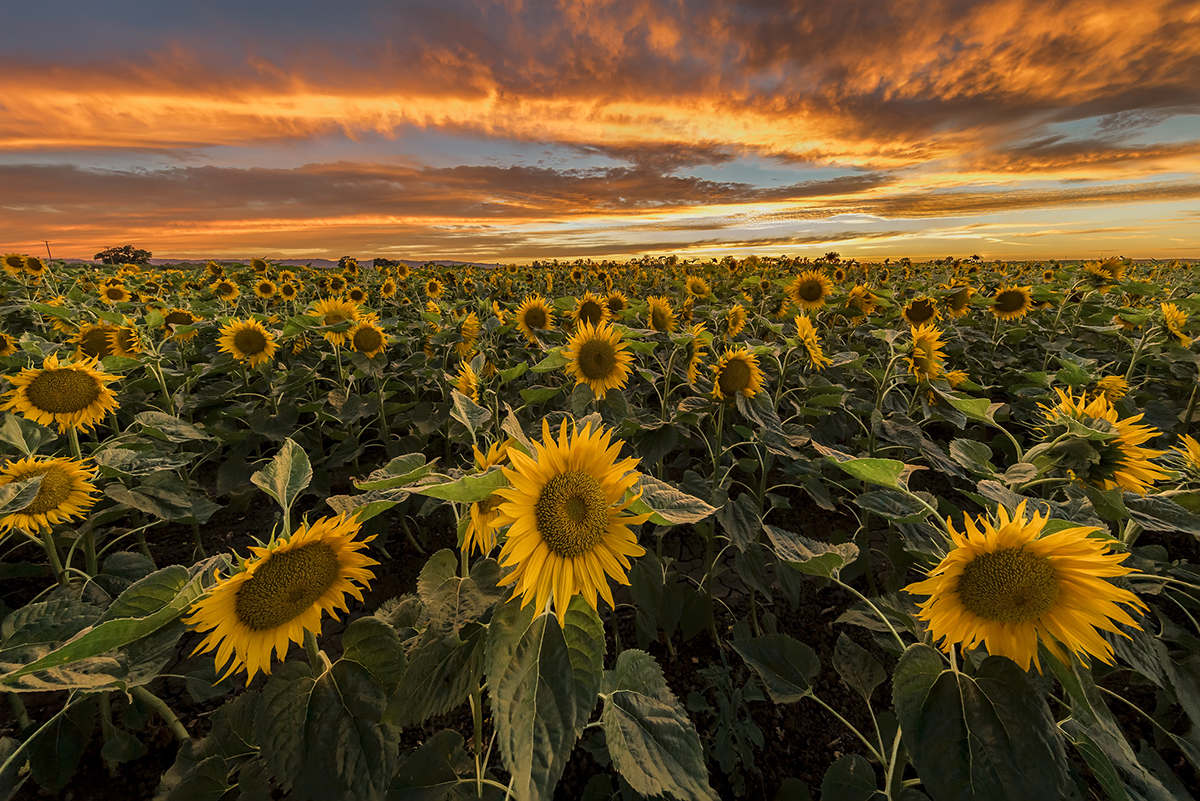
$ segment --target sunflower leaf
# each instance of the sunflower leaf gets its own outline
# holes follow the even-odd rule
[[[579,596],[572,598],[562,628],[553,614],[534,615],[533,604],[522,609],[518,601],[510,600],[498,609],[489,627],[486,660],[488,680],[502,758],[514,778],[513,795],[518,798],[551,799],[574,746],[594,708],[601,679],[604,650],[603,627],[595,611]]]
[[[6,484],[0,487],[0,514],[8,514],[22,510],[32,504],[39,493],[44,475],[38,475],[31,478]]]
[[[483,673],[483,632],[487,630],[478,624],[469,624],[463,628],[464,639],[443,636],[434,630],[425,630],[408,650],[405,673],[396,690],[389,699],[383,722],[400,726],[406,726],[420,723],[432,716],[445,713],[462,703],[473,688],[478,686]]]
[[[809,539],[803,536],[779,527],[763,524],[762,528],[768,535],[775,548],[778,558],[803,573],[830,578],[837,575],[842,567],[856,559],[859,552],[857,546],[851,543],[833,545]]]
[[[468,475],[441,483],[433,483],[411,488],[412,493],[460,503],[473,503],[485,500],[496,490],[509,486],[500,467],[494,467],[481,474]]]
[[[57,434],[50,429],[25,418],[6,412],[4,422],[0,426],[0,441],[7,442],[15,447],[28,457],[33,454],[44,444],[57,440]]]
[[[699,522],[714,514],[717,509],[699,498],[688,494],[665,482],[659,480],[648,474],[642,474],[633,489],[635,493],[640,491],[640,497],[629,506],[629,511],[636,514],[652,513],[649,521],[659,525],[674,525]]]
[[[605,699],[601,720],[610,756],[621,777],[638,793],[648,796],[669,795],[679,800],[714,801],[717,797],[710,786],[703,748],[696,730],[681,704],[667,686],[661,670],[651,656],[640,650],[626,650],[617,658],[613,671],[605,671],[602,686]]]
[[[729,643],[761,678],[772,700],[778,704],[795,703],[812,694],[812,681],[820,671],[820,662],[814,651],[807,645],[785,634],[770,634],[759,637],[734,640]]]
[[[295,501],[312,480],[313,473],[309,459],[305,451],[290,438],[286,438],[280,451],[266,467],[251,476],[251,481],[279,503],[286,517]]]

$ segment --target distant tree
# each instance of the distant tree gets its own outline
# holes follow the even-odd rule
[[[93,258],[105,264],[148,264],[153,254],[146,250],[136,249],[131,244],[120,247],[111,247],[96,254]]]
[[[831,251],[826,253],[823,257],[825,261],[836,264],[840,261],[841,257],[839,252]]]
[[[399,261],[383,257],[377,257],[373,259],[373,266],[376,268],[393,267],[399,265]]]

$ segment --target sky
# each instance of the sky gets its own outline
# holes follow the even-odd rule
[[[89,258],[106,247],[132,244],[162,258],[339,258],[457,259],[501,263],[668,254],[705,260],[726,255],[819,256],[831,250],[858,260],[980,255],[987,259],[1200,258],[1200,0],[463,0],[232,2],[67,2],[0,2],[0,251],[38,255]]]

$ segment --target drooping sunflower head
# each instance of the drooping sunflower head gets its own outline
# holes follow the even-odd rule
[[[940,316],[937,306],[933,300],[926,297],[913,299],[902,311],[903,319],[911,326],[922,326],[935,320]]]
[[[862,316],[873,314],[877,306],[877,299],[868,286],[862,284],[858,284],[853,287],[848,294],[848,303],[857,309]]]
[[[1125,396],[1128,392],[1130,388],[1129,384],[1123,377],[1117,376],[1106,376],[1097,380],[1096,385],[1096,391],[1105,397],[1110,404],[1115,403]]]
[[[910,354],[906,359],[909,364],[910,373],[920,381],[933,381],[943,375],[945,354],[942,350],[941,332],[932,323],[911,329],[912,340]]]
[[[227,279],[221,279],[214,282],[211,286],[214,295],[222,301],[231,301],[236,299],[240,293],[239,287],[233,282]]]
[[[1034,307],[1030,287],[1010,286],[999,289],[994,297],[995,302],[992,308],[992,315],[1001,320],[1013,320],[1024,316]]]
[[[43,528],[82,517],[95,502],[92,495],[96,490],[92,482],[96,475],[96,469],[73,459],[59,457],[53,458],[34,456],[12,461],[0,467],[0,486],[41,476],[42,480],[36,496],[27,506],[0,519],[0,530],[7,532],[17,527],[33,534]]]
[[[133,326],[125,325],[116,328],[109,332],[109,344],[112,354],[123,357],[132,357],[143,350],[137,330]]]
[[[535,344],[538,340],[536,332],[546,330],[553,326],[553,313],[547,302],[539,295],[528,295],[517,309],[516,314],[518,328],[528,341]]]
[[[164,325],[166,329],[175,338],[181,341],[188,341],[197,335],[197,331],[191,331],[184,333],[179,333],[175,330],[177,326],[191,326],[198,322],[198,318],[188,309],[174,308],[164,313]]]
[[[706,348],[711,342],[712,336],[706,329],[703,323],[693,323],[687,331],[688,339],[686,345],[686,374],[688,383],[694,386],[699,376],[699,372],[706,352]]]
[[[118,408],[116,397],[108,385],[119,377],[109,375],[98,369],[96,360],[60,363],[56,355],[49,355],[44,361],[41,369],[24,369],[19,375],[7,377],[15,388],[8,393],[0,410],[15,411],[36,422],[46,425],[57,423],[61,433],[71,429],[91,429],[108,413]]]
[[[832,359],[824,355],[817,331],[808,315],[802,314],[794,317],[794,322],[797,328],[797,337],[809,357],[810,366],[815,370],[819,371],[832,364]]]
[[[1026,671],[1032,665],[1042,670],[1036,653],[1039,639],[1055,657],[1069,665],[1068,651],[1084,659],[1089,654],[1111,664],[1113,655],[1111,646],[1095,630],[1118,632],[1117,623],[1141,628],[1121,605],[1147,609],[1136,595],[1105,580],[1133,570],[1120,564],[1128,554],[1109,552],[1111,540],[1092,537],[1099,529],[1075,526],[1041,537],[1048,518],[1036,512],[1027,520],[1024,500],[1011,516],[1002,506],[995,521],[966,517],[963,533],[946,520],[955,547],[929,574],[929,578],[905,588],[909,594],[931,596],[920,604],[919,618],[927,622],[934,639],[948,653],[956,643],[968,650],[984,644],[991,655],[1009,657]]]
[[[664,296],[650,296],[648,300],[648,319],[649,327],[655,331],[669,333],[675,329],[676,323],[676,316],[668,299]]]
[[[735,395],[740,394],[749,399],[762,389],[762,375],[757,358],[749,349],[742,347],[736,349],[728,350],[721,356],[714,368],[713,395],[717,400],[733,400]]]
[[[503,469],[510,486],[496,491],[505,501],[498,507],[497,527],[509,529],[499,557],[501,566],[513,568],[500,584],[515,583],[515,594],[522,597],[522,607],[532,602],[545,609],[552,599],[561,625],[571,598],[579,593],[595,609],[598,595],[614,606],[608,578],[627,586],[631,559],[645,554],[630,526],[644,523],[650,514],[632,515],[624,513],[638,497],[629,493],[639,479],[636,457],[617,461],[624,442],[611,440],[611,432],[586,426],[578,432],[564,419],[557,440],[552,437],[548,421],[543,420],[542,443],[535,443],[532,457],[512,448],[508,453],[512,466]]]
[[[603,398],[609,389],[621,389],[625,384],[631,371],[632,357],[624,343],[620,332],[609,323],[603,322],[595,326],[584,321],[576,329],[563,352],[563,356],[568,359],[567,371],[576,378],[577,384],[588,384],[596,398]]]
[[[1180,445],[1172,448],[1167,457],[1172,460],[1179,469],[1188,474],[1192,480],[1200,480],[1200,442],[1189,435],[1182,435]]]
[[[1160,307],[1164,327],[1171,336],[1175,337],[1181,347],[1189,348],[1193,340],[1182,331],[1188,322],[1188,314],[1173,303],[1162,303]]]
[[[822,308],[833,293],[834,289],[832,282],[821,270],[808,270],[797,276],[788,287],[788,294],[795,306],[804,311],[809,311]]]
[[[948,315],[953,318],[959,318],[967,314],[970,310],[970,302],[975,290],[968,284],[963,283],[949,288],[950,292],[941,299]]]
[[[1083,266],[1086,276],[1092,285],[1101,288],[1113,283],[1118,283],[1125,280],[1125,275],[1128,264],[1125,260],[1119,257],[1110,257],[1098,262],[1094,261],[1086,262]]]
[[[1141,446],[1161,434],[1156,428],[1136,424],[1142,419],[1143,414],[1121,419],[1104,394],[1099,394],[1089,401],[1085,392],[1077,398],[1061,389],[1055,389],[1060,402],[1053,406],[1041,405],[1045,422],[1042,432],[1046,441],[1053,441],[1065,433],[1075,434],[1074,438],[1051,450],[1050,454],[1075,480],[1107,490],[1119,487],[1143,496],[1155,482],[1169,476],[1150,461],[1165,452]]]
[[[253,367],[269,362],[278,347],[275,338],[257,319],[250,318],[242,320],[232,320],[220,329],[218,338],[219,350],[230,354],[236,359],[247,363]]]
[[[460,393],[468,397],[473,401],[478,403],[480,398],[479,391],[479,377],[469,361],[464,360],[460,364],[459,370],[454,378],[454,388]]]
[[[287,540],[276,540],[265,546],[253,546],[242,571],[221,580],[193,605],[184,622],[207,635],[193,653],[217,651],[215,662],[222,679],[245,668],[248,684],[259,671],[270,675],[272,654],[283,660],[291,642],[302,643],[305,631],[320,633],[323,613],[349,609],[346,598],[350,594],[360,601],[373,576],[370,566],[379,563],[361,552],[374,536],[356,539],[361,525],[352,518],[340,515],[302,524]]]
[[[603,299],[591,292],[586,292],[583,297],[577,300],[575,311],[575,319],[577,323],[587,323],[593,326],[597,326],[608,318],[609,310]]]
[[[505,500],[496,493],[483,500],[471,504],[470,519],[464,537],[462,548],[469,555],[476,550],[482,555],[490,553],[496,546],[498,539],[498,508]],[[500,442],[494,442],[485,453],[473,445],[476,473],[482,473],[494,466],[505,464],[508,460],[508,450],[511,440]]]
[[[7,356],[15,353],[17,346],[17,340],[7,333],[0,332],[0,356]]]
[[[744,328],[746,324],[746,309],[740,304],[735,303],[728,311],[726,316],[727,326],[727,337],[732,338],[738,336]]]

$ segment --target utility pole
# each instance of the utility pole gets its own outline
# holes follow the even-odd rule
[[[46,246],[48,256],[48,260],[52,261],[52,257],[50,251],[49,244],[49,240],[43,240]]]

